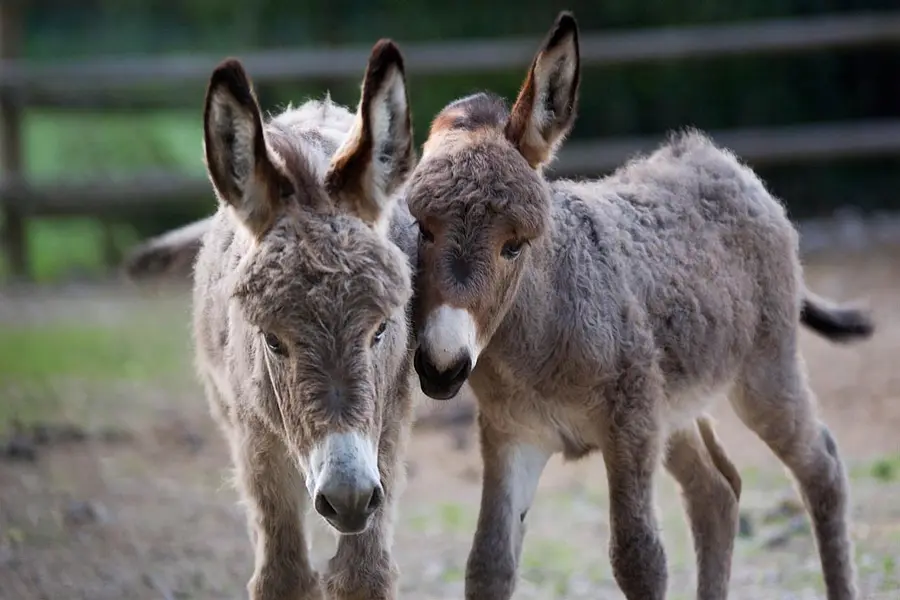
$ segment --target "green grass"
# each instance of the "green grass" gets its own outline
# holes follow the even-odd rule
[[[188,341],[184,328],[175,329],[150,322],[144,322],[125,327],[120,324],[105,326],[70,324],[25,326],[5,325],[0,331],[0,382],[39,382],[62,377],[74,377],[88,381],[113,381],[117,380],[150,381],[182,374],[190,369],[190,357]]]
[[[141,320],[113,319],[107,324],[72,321],[29,324],[0,323],[0,434],[14,421],[26,424],[60,420],[81,423],[105,419],[120,411],[136,409],[133,399],[129,397],[135,385],[157,389],[190,381],[192,364],[186,319],[162,312],[136,310],[125,316]]]
[[[879,481],[888,482],[893,481],[900,478],[900,455],[896,455],[878,460],[872,465],[871,472],[872,476]]]
[[[476,516],[470,507],[455,503],[444,503],[438,506],[439,516],[440,522],[444,530],[448,532],[457,532],[474,530],[475,524]]]
[[[856,480],[874,479],[883,483],[889,483],[900,479],[900,454],[892,454],[874,460],[851,464],[849,468],[849,475],[851,479]]]

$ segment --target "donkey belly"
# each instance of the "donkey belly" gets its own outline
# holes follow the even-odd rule
[[[667,396],[661,417],[667,438],[672,432],[688,428],[700,415],[709,411],[719,402],[728,396],[733,385],[730,380],[711,385],[696,385],[670,392]]]

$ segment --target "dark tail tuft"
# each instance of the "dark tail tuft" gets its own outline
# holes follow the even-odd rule
[[[141,245],[126,258],[124,265],[124,271],[129,279],[138,280],[159,277],[170,271],[178,256],[166,248],[160,248],[150,245]]]
[[[126,277],[133,281],[166,277],[181,278],[190,278],[193,274],[194,263],[199,253],[205,233],[212,227],[213,217],[207,217],[149,239],[140,244],[129,253],[123,265]]]
[[[803,301],[800,316],[801,323],[832,341],[836,342],[845,343],[870,337],[874,331],[874,324],[870,316],[866,311],[847,307],[831,306],[823,300],[807,294]]]

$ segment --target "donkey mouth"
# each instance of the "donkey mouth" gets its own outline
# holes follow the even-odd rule
[[[339,521],[328,518],[323,519],[336,531],[341,535],[357,535],[363,533],[368,527],[370,519],[364,518],[353,520],[343,520]]]
[[[467,357],[463,357],[458,360],[447,371],[440,371],[435,367],[420,348],[416,350],[414,361],[414,367],[418,375],[423,393],[435,400],[448,400],[456,396],[467,379],[471,371],[471,360]]]

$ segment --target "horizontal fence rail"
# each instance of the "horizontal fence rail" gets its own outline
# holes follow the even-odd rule
[[[748,53],[756,54],[797,52],[886,43],[900,43],[900,12],[887,12],[761,21],[756,23],[660,28],[623,32],[585,33],[580,36],[581,60],[584,65],[618,65],[643,62],[705,58]],[[47,65],[21,61],[0,61],[0,93],[13,93],[19,102],[28,103],[29,99],[80,92],[203,83],[222,56],[191,55],[167,57],[118,57]],[[539,40],[529,37],[503,40],[470,40],[402,44],[407,72],[427,75],[494,72],[527,66],[532,58]],[[258,83],[266,83],[317,78],[359,78],[371,50],[370,45],[344,48],[254,52],[241,53],[240,58]]]
[[[703,132],[718,144],[731,150],[742,160],[754,166],[900,154],[900,120],[885,120],[783,126],[772,128],[752,128]],[[650,152],[664,141],[663,135],[625,138],[614,138],[603,141],[573,141],[563,147],[551,172],[556,175],[569,176],[613,169],[635,154]]]
[[[0,105],[2,112],[3,171],[0,175],[0,203],[7,226],[3,242],[15,274],[23,275],[27,269],[21,223],[23,216],[93,216],[107,219],[141,210],[213,195],[207,178],[172,172],[151,172],[117,178],[41,183],[29,181],[20,167],[19,124],[24,107],[40,105],[74,109],[94,109],[141,100],[140,89],[195,86],[200,94],[209,74],[223,56],[119,57],[47,64],[17,59],[11,33],[21,30],[19,17],[0,2]],[[605,33],[585,32],[580,36],[581,58],[584,65],[602,66],[752,54],[783,54],[862,46],[900,45],[900,11],[761,21],[735,24],[663,28]],[[710,137],[753,165],[900,154],[900,120],[810,124],[710,132]],[[528,66],[539,40],[530,37],[499,40],[471,40],[402,44],[408,73],[430,75],[496,72]],[[259,84],[322,78],[329,80],[360,77],[371,48],[359,46],[346,48],[248,52],[239,56]],[[549,170],[552,176],[577,176],[611,171],[634,154],[650,152],[664,140],[665,135],[569,142]],[[11,237],[9,223],[18,223],[18,234]],[[154,99],[146,98],[142,106],[155,107]]]
[[[133,212],[144,208],[183,202],[185,198],[209,197],[212,203],[212,189],[206,177],[152,171],[120,179],[102,179],[60,183],[30,183],[24,180],[0,182],[0,197],[23,213],[32,216],[110,215]],[[900,119],[861,122],[797,125],[772,128],[755,128],[704,132],[718,144],[731,150],[742,160],[755,166],[831,159],[900,154]],[[611,171],[636,154],[651,152],[667,139],[662,135],[625,138],[614,138],[604,141],[571,142],[562,148],[556,160],[547,171],[550,176],[574,176]]]

